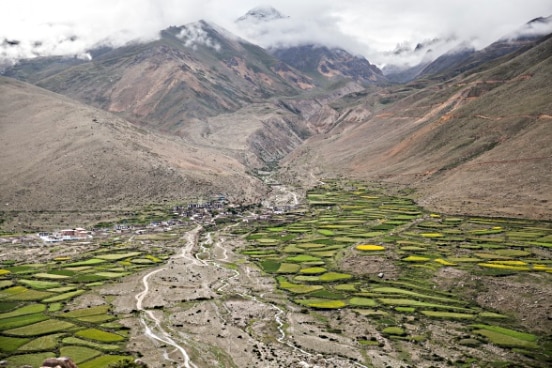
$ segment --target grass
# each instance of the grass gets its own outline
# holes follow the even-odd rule
[[[453,319],[475,319],[476,315],[472,314],[460,313],[451,312],[435,311],[429,311],[425,310],[420,312],[426,316],[434,318]]]
[[[48,317],[41,313],[32,314],[24,315],[17,316],[0,320],[0,330],[6,330],[15,328],[25,326],[42,321],[48,320]]]
[[[85,339],[92,340],[102,342],[116,342],[123,341],[124,337],[120,335],[93,328],[83,330],[79,331],[74,335]]]
[[[321,274],[327,271],[327,269],[323,267],[310,267],[302,269],[300,271],[301,274]]]
[[[386,248],[380,245],[365,244],[361,244],[356,246],[356,249],[362,251],[382,251]]]
[[[351,306],[368,307],[374,307],[378,306],[378,304],[376,300],[368,298],[358,297],[354,297],[350,299],[349,298],[349,303]]]
[[[299,264],[293,263],[281,263],[279,267],[276,272],[280,274],[288,274],[295,273],[299,271],[301,267]]]
[[[316,201],[307,215],[300,218],[294,217],[285,225],[259,225],[258,234],[250,234],[251,238],[276,240],[268,246],[253,240],[247,251],[265,271],[291,275],[287,277],[275,275],[280,289],[287,291],[290,299],[308,308],[319,309],[349,308],[357,313],[376,319],[382,328],[395,325],[399,321],[423,321],[411,323],[423,330],[418,334],[428,340],[436,339],[424,331],[429,319],[455,322],[447,325],[462,335],[475,320],[512,322],[510,317],[475,306],[463,297],[466,286],[458,283],[451,290],[459,291],[456,295],[439,288],[439,273],[458,269],[459,273],[491,278],[514,274],[519,271],[552,272],[552,262],[543,244],[552,244],[552,229],[549,223],[524,220],[451,216],[423,211],[411,200],[383,195],[381,189],[369,189],[355,184],[332,181],[321,187],[312,189],[307,196]],[[395,281],[377,278],[377,269],[364,273],[356,271],[354,276],[345,272],[345,262],[350,262],[346,269],[361,267],[367,260],[361,252],[385,254],[386,262],[394,266]],[[486,335],[497,334],[524,341],[518,336],[479,326],[470,329],[488,331]],[[280,236],[292,228],[302,229],[290,239]],[[406,339],[404,331],[396,334],[385,333],[392,340]],[[526,341],[537,346],[542,351],[546,348],[544,342]],[[523,349],[524,344],[509,342],[512,347]],[[263,247],[268,250],[267,257],[261,258]],[[268,230],[262,226],[274,227]]]
[[[396,298],[378,298],[379,302],[386,305],[393,306],[403,306],[418,307],[427,308],[451,310],[464,311],[470,311],[469,309],[460,307],[440,304],[436,304],[424,302],[412,299]]]
[[[42,304],[30,304],[17,309],[11,312],[4,313],[0,314],[0,319],[2,319],[14,317],[31,314],[35,314],[43,312],[46,310],[46,305]]]
[[[48,279],[57,280],[61,280],[70,278],[70,276],[57,274],[45,273],[37,273],[33,275],[36,278]]]
[[[27,343],[31,339],[27,338],[23,338],[9,337],[0,335],[0,352],[6,353],[10,353],[15,351],[21,346]]]
[[[25,279],[22,279],[18,280],[18,284],[19,283],[32,288],[41,290],[44,289],[49,289],[54,288],[60,286],[60,282],[50,281],[31,280]]]
[[[318,285],[313,285],[295,284],[290,282],[286,279],[283,277],[278,277],[277,279],[279,284],[279,288],[283,289],[295,294],[304,294],[318,290],[323,289],[323,287]]]
[[[341,300],[331,300],[316,298],[309,299],[301,299],[295,300],[296,303],[313,308],[318,309],[340,309],[346,307],[347,303]]]
[[[43,298],[43,302],[48,303],[58,302],[67,300],[82,294],[86,292],[86,290],[77,290],[65,293],[51,297],[44,299]]]
[[[61,317],[70,318],[77,318],[89,316],[102,314],[106,314],[109,310],[109,305],[98,305],[100,306],[96,306],[88,308],[79,309],[67,312],[60,314]]]
[[[92,349],[88,347],[78,346],[64,346],[60,348],[60,355],[70,357],[76,364],[80,364],[86,361],[99,356],[102,355],[102,352]]]
[[[112,364],[116,363],[123,360],[127,360],[132,357],[120,355],[105,355],[98,357],[83,363],[79,364],[79,368],[108,368]]]
[[[44,321],[17,328],[5,331],[3,332],[10,335],[19,336],[38,336],[58,332],[65,331],[75,326],[74,324],[64,321],[53,319],[49,319]]]
[[[48,358],[56,357],[57,354],[50,352],[42,352],[40,353],[36,353],[32,354],[26,353],[21,355],[17,355],[11,356],[7,359],[8,367],[16,367],[27,366],[40,367],[43,361]]]
[[[390,326],[392,327],[387,327],[382,330],[382,333],[385,335],[401,336],[405,336],[406,335],[406,331],[403,328],[395,326]]]
[[[85,346],[104,351],[120,351],[121,347],[116,344],[105,344],[81,339],[74,337],[67,337],[62,340],[63,344],[70,345],[74,345]]]
[[[102,260],[112,261],[116,261],[131,258],[138,256],[142,254],[141,252],[129,252],[125,253],[121,253],[107,254],[97,255],[96,258]],[[94,264],[103,263],[101,262],[97,262],[99,263],[91,263]]]
[[[536,343],[520,339],[504,334],[492,330],[484,329],[477,329],[472,332],[485,337],[489,339],[493,344],[504,347],[512,348],[516,348],[535,349],[539,347]]]
[[[319,261],[323,260],[319,257],[315,257],[310,255],[296,255],[298,256],[287,257],[286,260],[288,262],[302,263],[307,262]]]
[[[528,333],[526,333],[498,326],[490,325],[479,324],[475,324],[470,327],[476,328],[483,329],[491,331],[512,337],[518,339],[530,342],[535,342],[538,340],[538,336]]]
[[[333,272],[328,272],[318,277],[321,282],[333,282],[338,281],[347,280],[352,278],[352,275],[343,273]]]
[[[55,350],[58,345],[60,338],[64,334],[54,334],[40,337],[33,340],[21,346],[18,350],[21,351],[43,351],[47,350],[51,351]]]

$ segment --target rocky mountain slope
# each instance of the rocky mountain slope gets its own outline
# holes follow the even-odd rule
[[[382,71],[363,57],[353,55],[343,49],[335,48],[331,48],[321,45],[307,44],[309,45],[296,46],[272,49],[271,53],[279,59],[286,63],[303,72],[320,83],[328,84],[330,82],[346,78],[365,84],[383,84],[387,81],[382,72]]]
[[[403,85],[366,84],[347,74],[347,64],[331,63],[337,70],[322,83],[320,60],[329,60],[330,56],[350,58],[338,50],[309,46],[289,52],[291,66],[261,48],[244,41],[211,24],[200,22],[186,26],[168,28],[157,42],[96,51],[93,61],[42,59],[23,62],[7,73],[75,98],[93,108],[14,80],[2,78],[2,139],[6,153],[2,158],[2,202],[7,210],[70,209],[81,201],[93,208],[127,207],[160,200],[220,192],[241,200],[257,200],[263,190],[257,179],[246,174],[282,166],[281,179],[288,182],[314,183],[326,177],[343,176],[374,180],[409,186],[422,204],[447,212],[550,218],[551,169],[550,120],[552,116],[550,38],[490,62],[482,61],[476,68],[464,63],[467,71],[450,78],[441,73]],[[337,83],[329,83],[333,74],[337,75]]]
[[[404,184],[416,190],[421,204],[447,212],[469,212],[487,215],[520,216],[551,218],[550,207],[552,188],[552,148],[549,143],[551,139],[552,103],[550,86],[552,71],[552,38],[549,37],[537,46],[490,69],[469,75],[462,75],[442,83],[425,85],[421,83],[383,89],[375,93],[340,100],[341,104],[333,104],[338,125],[324,134],[310,138],[288,158],[283,173],[294,178],[303,173],[303,177],[320,178],[331,174]]]
[[[70,96],[82,102],[120,115],[136,123],[149,125],[162,130],[177,133],[182,125],[192,120],[234,111],[253,102],[258,102],[275,95],[294,95],[314,87],[310,79],[277,60],[259,47],[240,39],[213,25],[201,21],[181,27],[172,27],[163,31],[159,40],[149,43],[131,45],[101,53],[91,61],[54,71],[52,65],[58,61],[50,59],[35,60],[32,67],[27,63],[24,70],[16,66],[6,72],[6,76],[14,76],[58,93]],[[51,70],[44,77],[40,79],[40,70]]]
[[[195,146],[180,138],[161,135],[138,127],[110,113],[81,104],[75,101],[37,87],[11,79],[2,77],[0,81],[0,140],[2,147],[0,194],[1,211],[68,211],[115,210],[138,207],[150,203],[179,200],[222,193],[231,198],[258,200],[263,190],[260,183],[246,173],[246,168],[236,159],[215,148]]]

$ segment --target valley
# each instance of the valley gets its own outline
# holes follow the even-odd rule
[[[0,46],[0,353],[0,367],[39,367],[46,358],[68,356],[81,368],[119,368],[123,361],[155,367],[437,368],[549,367],[552,359],[552,35],[536,32],[552,25],[551,16],[526,22],[525,27],[480,49],[465,47],[434,55],[428,47],[441,47],[451,39],[426,40],[411,50],[397,46],[396,54],[426,52],[421,64],[376,66],[363,56],[331,43],[279,42],[264,48],[210,21],[201,20],[158,30],[156,36],[121,44],[94,44],[83,57],[40,53],[41,42],[33,42],[34,58],[2,60],[25,45],[6,38]],[[259,7],[236,20],[233,27],[265,40],[273,27],[291,26],[293,39],[305,36],[290,18],[269,7]],[[62,230],[76,232],[82,237],[62,240]],[[53,231],[61,235],[52,238],[38,237]],[[77,36],[61,42],[81,43]]]
[[[452,216],[425,211],[407,198],[388,195],[380,184],[327,180],[306,194],[306,202],[290,211],[244,223],[239,216],[230,221],[200,223],[185,219],[164,232],[118,232],[87,243],[35,246],[12,244],[11,259],[3,252],[0,328],[3,355],[9,367],[17,367],[24,361],[35,365],[48,356],[71,355],[80,367],[105,367],[118,359],[140,359],[150,366],[203,367],[217,366],[361,367],[500,366],[545,367],[550,359],[550,288],[552,227],[549,222],[514,219]],[[171,217],[170,208],[164,216]]]

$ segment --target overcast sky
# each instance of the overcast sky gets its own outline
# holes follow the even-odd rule
[[[324,42],[332,46],[339,45],[353,52],[364,55],[371,61],[380,65],[390,61],[389,54],[382,54],[383,51],[393,51],[400,43],[405,49],[412,48],[418,43],[438,38],[454,45],[465,41],[479,49],[517,29],[533,18],[552,15],[552,0],[318,0],[279,0],[272,3],[266,0],[39,0],[2,0],[0,15],[0,57],[13,58],[55,54],[85,55],[87,49],[102,44],[118,46],[135,39],[150,40],[158,36],[158,31],[172,25],[182,25],[202,19],[208,20],[263,46],[290,44],[306,42]],[[271,5],[290,18],[267,26],[240,29],[233,21],[257,5]]]

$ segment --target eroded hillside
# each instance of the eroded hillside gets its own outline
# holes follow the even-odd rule
[[[246,169],[237,159],[209,147],[195,147],[179,138],[160,135],[137,127],[120,118],[106,112],[80,104],[56,94],[12,79],[2,78],[0,82],[0,102],[2,159],[0,163],[2,174],[0,179],[2,211],[74,211],[73,216],[93,210],[121,210],[156,202],[180,200],[187,198],[223,193],[231,198],[254,201],[259,200],[263,189],[257,180],[246,174]]]
[[[376,93],[342,100],[340,105],[334,104],[335,121],[341,123],[325,134],[313,137],[289,157],[283,171],[284,176],[295,177],[304,173],[306,178],[343,175],[407,185],[416,190],[421,204],[447,212],[463,212],[491,215],[550,218],[550,205],[552,189],[552,153],[550,124],[552,113],[551,85],[552,57],[552,39],[548,39],[529,51],[505,61],[490,69],[437,84],[421,81],[402,87],[387,88]]]

